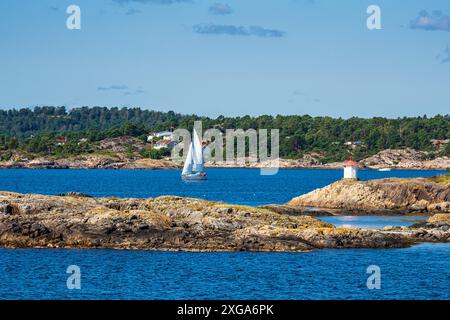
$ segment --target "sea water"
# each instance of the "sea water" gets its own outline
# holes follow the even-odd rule
[[[450,244],[420,244],[410,248],[377,250],[321,250],[303,253],[200,253],[116,250],[0,249],[0,299],[450,299]],[[57,194],[72,191],[81,192],[95,196],[136,197],[154,197],[162,195],[178,195],[254,206],[272,203],[285,203],[294,197],[324,186],[342,177],[342,170],[281,170],[276,176],[260,176],[258,169],[208,169],[209,181],[193,183],[181,182],[179,171],[152,170],[21,170],[0,170],[0,190],[27,193]],[[357,227],[380,228],[386,225],[408,225],[420,217],[324,217],[327,222]],[[359,173],[362,180],[389,177],[424,177],[442,173],[438,171],[418,171],[408,170],[385,172],[363,170]],[[370,290],[367,285],[367,268],[372,265],[380,267],[381,289]],[[67,268],[73,264],[80,268],[80,290],[67,288]]]

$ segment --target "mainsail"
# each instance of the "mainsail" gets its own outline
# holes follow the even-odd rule
[[[190,145],[183,169],[182,174],[184,176],[192,174],[195,172],[200,173],[204,171],[203,160],[203,152],[201,142],[199,136],[194,128],[193,139]]]
[[[189,147],[188,153],[185,161],[183,169],[182,174],[183,175],[191,174],[192,172],[193,153],[192,150],[192,142]]]
[[[193,147],[193,153],[194,171],[198,172],[202,172],[204,171],[203,164],[203,151],[200,139],[198,135],[196,130],[194,129],[192,145]]]

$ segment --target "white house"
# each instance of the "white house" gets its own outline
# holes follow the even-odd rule
[[[173,141],[174,139],[173,132],[169,131],[163,131],[156,133],[152,133],[147,136],[147,140],[148,142],[152,142],[154,138],[159,138],[163,140],[168,140]]]
[[[156,137],[159,138],[161,138],[167,140],[173,140],[173,132],[169,131],[164,131],[156,133]]]
[[[156,136],[156,134],[152,133],[153,134],[149,134],[147,137],[147,142],[152,142],[153,140]]]
[[[154,145],[153,149],[159,150],[165,148],[170,149],[170,150],[174,148],[177,144],[177,142],[176,141],[164,140],[160,140]]]
[[[357,174],[358,168],[358,164],[352,160],[351,159],[347,161],[345,166],[344,169],[344,179],[358,179]]]
[[[359,141],[348,141],[344,143],[345,146],[350,147],[353,149],[354,149],[359,146],[363,146],[364,145],[362,141],[358,140]]]

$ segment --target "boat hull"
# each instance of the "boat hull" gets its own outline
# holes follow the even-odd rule
[[[192,181],[207,180],[207,174],[203,172],[204,173],[198,173],[182,175],[182,179],[188,181]]]

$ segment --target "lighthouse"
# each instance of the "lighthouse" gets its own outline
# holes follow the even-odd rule
[[[358,179],[357,176],[358,164],[352,160],[350,158],[346,163],[344,169],[344,179]]]

